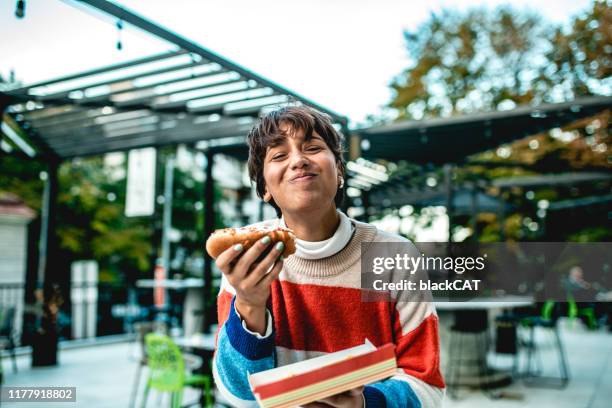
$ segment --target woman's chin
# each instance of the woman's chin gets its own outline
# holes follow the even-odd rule
[[[332,200],[325,199],[321,197],[304,197],[301,199],[295,199],[290,205],[286,206],[289,207],[290,211],[297,212],[303,211],[306,212],[314,210],[321,210],[326,208],[328,203],[330,206],[333,202],[333,198]]]

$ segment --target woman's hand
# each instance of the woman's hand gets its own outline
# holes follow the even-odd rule
[[[326,408],[330,407],[341,408],[364,408],[364,402],[363,391],[364,387],[359,387],[354,389],[308,404],[303,406],[303,408]]]
[[[248,328],[263,335],[266,328],[266,304],[269,297],[271,284],[278,276],[282,268],[283,261],[279,258],[284,249],[284,244],[280,242],[276,243],[273,249],[259,262],[255,262],[271,243],[270,237],[266,236],[256,243],[243,254],[243,247],[239,244],[228,249],[216,258],[216,264],[226,277],[231,286],[235,289],[236,293],[235,307],[246,323]]]

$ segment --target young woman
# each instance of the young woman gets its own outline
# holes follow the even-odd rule
[[[402,238],[379,230],[374,226],[351,219],[338,210],[343,194],[345,168],[342,153],[342,139],[327,116],[309,107],[283,107],[265,115],[248,135],[249,152],[248,167],[259,196],[275,208],[279,217],[262,224],[292,228],[297,238],[297,252],[286,259],[281,258],[283,242],[273,243],[266,237],[246,251],[239,245],[227,250],[217,258],[216,265],[224,273],[218,300],[219,331],[213,369],[217,386],[229,402],[236,407],[257,406],[247,380],[248,374],[261,371],[363,344],[367,337],[376,347],[391,342],[396,345],[398,372],[392,378],[347,392],[309,405],[309,407],[441,407],[444,384],[439,367],[438,318],[430,302],[362,302],[360,284],[361,243],[407,241]],[[259,262],[255,261],[267,250],[268,254]]]

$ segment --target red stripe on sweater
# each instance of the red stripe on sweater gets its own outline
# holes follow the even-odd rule
[[[400,367],[408,374],[430,384],[444,389],[444,381],[440,369],[439,339],[438,334],[438,320],[436,315],[432,314],[427,317],[423,322],[413,330],[403,336],[402,333],[399,314],[396,309],[394,321],[395,321],[395,331],[398,336],[396,339],[396,352],[398,360],[398,367]]]
[[[225,322],[229,316],[229,310],[231,306],[231,302],[233,298],[233,294],[230,293],[225,290],[223,290],[219,295],[217,299],[217,308],[218,326],[219,330]]]
[[[361,302],[361,289],[300,284],[284,281],[275,281],[272,287],[272,309],[275,322],[276,336],[276,345],[295,350],[315,351],[328,353],[363,344],[366,337],[377,347],[393,341],[392,328],[390,321],[391,303]]]

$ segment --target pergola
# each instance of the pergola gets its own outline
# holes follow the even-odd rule
[[[103,0],[81,0],[85,4],[170,43],[173,50],[139,59],[94,69],[0,92],[0,111],[2,115],[2,132],[25,156],[37,156],[48,162],[49,170],[44,196],[38,280],[47,282],[52,279],[56,243],[54,239],[58,165],[68,159],[147,147],[157,147],[181,144],[204,144],[207,159],[204,197],[206,213],[204,231],[207,237],[214,229],[214,215],[212,166],[215,153],[221,153],[244,157],[246,152],[245,135],[263,110],[288,104],[305,104],[327,113],[340,128],[347,130],[348,119],[249,70],[116,4]],[[212,287],[211,259],[206,256],[204,270],[204,285],[207,291]],[[205,297],[214,296],[213,292],[206,292]]]
[[[397,122],[392,124],[358,129],[353,132],[351,143],[354,155],[370,160],[381,159],[393,162],[402,160],[427,166],[444,165],[444,178],[431,187],[415,186],[412,180],[418,176],[410,172],[400,173],[382,182],[373,182],[369,180],[353,180],[348,183],[362,190],[361,199],[366,221],[372,213],[409,204],[418,206],[445,205],[450,218],[458,214],[471,214],[474,222],[476,213],[481,210],[498,213],[502,219],[510,208],[503,200],[484,194],[481,190],[489,184],[482,180],[473,180],[459,184],[452,181],[453,166],[465,162],[469,156],[541,132],[566,125],[580,119],[592,116],[612,107],[612,97],[597,96],[575,100],[571,102],[518,107],[512,110],[480,113],[446,118]],[[515,186],[567,184],[610,180],[609,175],[597,173],[570,173],[566,174],[494,180],[493,185],[501,190]]]
[[[446,118],[397,122],[392,124],[359,129],[355,132],[360,139],[358,155],[367,159],[404,160],[419,163],[441,164],[462,162],[471,154],[484,151],[515,140],[547,130],[565,125],[579,119],[591,116],[612,107],[612,96],[598,96],[579,99],[570,102],[542,104],[535,106],[521,106],[511,110],[480,113]]]

